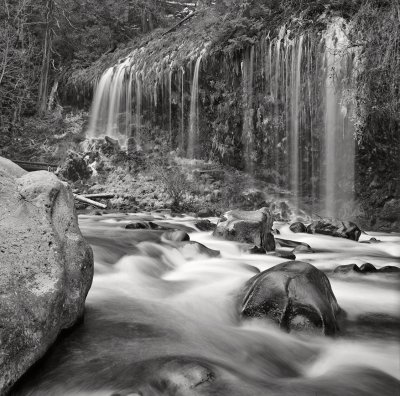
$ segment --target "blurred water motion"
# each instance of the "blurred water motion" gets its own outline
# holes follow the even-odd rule
[[[162,231],[140,230],[125,230],[124,225],[141,215],[107,216],[100,217],[80,217],[80,226],[93,247],[95,255],[95,278],[88,298],[84,322],[60,339],[46,356],[13,391],[13,395],[196,395],[394,395],[399,391],[400,366],[399,351],[400,296],[398,276],[389,274],[334,276],[330,271],[340,264],[370,262],[378,268],[388,265],[400,266],[399,235],[389,234],[374,235],[383,242],[369,245],[332,237],[291,233],[286,225],[279,225],[281,237],[308,243],[317,253],[297,254],[297,259],[310,262],[327,273],[339,304],[348,314],[347,325],[336,339],[285,333],[266,320],[241,323],[238,316],[236,296],[243,284],[259,270],[264,270],[287,260],[273,256],[244,254],[239,244],[213,239],[209,233],[192,232],[190,238],[222,252],[220,258],[207,258],[202,255],[188,260],[176,249],[160,242]],[[146,219],[172,224],[176,228],[195,231],[194,219],[187,217],[179,219],[147,216]]]

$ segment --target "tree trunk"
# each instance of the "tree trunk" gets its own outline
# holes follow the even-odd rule
[[[38,107],[39,115],[44,115],[47,109],[48,89],[49,72],[50,66],[50,62],[52,47],[52,42],[53,36],[52,25],[54,6],[54,0],[47,0],[45,12],[46,12],[46,28],[44,41],[43,46],[43,54],[40,80],[38,102]]]

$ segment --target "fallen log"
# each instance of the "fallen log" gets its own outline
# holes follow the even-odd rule
[[[99,203],[83,196],[82,195],[74,194],[74,198],[78,201],[103,209],[107,209],[107,205],[105,204]]]
[[[83,197],[91,199],[110,199],[115,197],[115,194],[109,193],[99,193],[97,194],[86,194],[82,195]]]
[[[53,172],[57,169],[58,165],[39,162],[31,162],[25,161],[11,160],[25,170],[29,172],[35,171],[44,170],[51,172]]]
[[[173,31],[178,27],[191,18],[198,14],[198,11],[196,11],[191,13],[181,20],[176,24],[172,27],[166,31],[161,35],[162,37],[168,34]]]

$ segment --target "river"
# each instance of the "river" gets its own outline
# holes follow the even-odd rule
[[[378,268],[388,265],[400,267],[400,234],[364,233],[360,240],[367,240],[373,236],[382,242],[367,244],[321,235],[293,234],[285,223],[274,224],[281,232],[280,237],[308,243],[316,253],[298,253],[296,259],[310,263],[327,273],[339,304],[347,313],[347,323],[340,336],[335,338],[285,333],[266,320],[239,321],[236,296],[244,283],[258,272],[288,260],[270,255],[252,255],[245,253],[241,244],[214,239],[209,232],[199,232],[194,225],[195,219],[186,216],[173,218],[162,214],[79,216],[81,231],[93,247],[95,260],[95,273],[92,287],[87,298],[84,321],[62,337],[47,354],[12,391],[11,395],[72,395],[76,396],[103,395],[305,395],[396,395],[400,388],[400,305],[399,276],[395,274],[335,275],[331,270],[342,264],[370,262]],[[221,257],[215,258],[189,251],[184,254],[159,240],[163,231],[124,229],[125,224],[137,219],[154,221],[190,232],[190,239],[222,252]]]

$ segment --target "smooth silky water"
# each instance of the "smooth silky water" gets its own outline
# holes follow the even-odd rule
[[[84,321],[62,337],[39,364],[14,389],[12,394],[19,395],[223,395],[396,395],[400,385],[399,340],[400,306],[399,277],[394,274],[364,275],[334,275],[330,272],[340,264],[370,262],[379,268],[386,265],[400,266],[400,234],[376,234],[362,235],[361,240],[373,236],[383,242],[374,244],[364,244],[323,235],[293,234],[286,224],[274,224],[281,232],[280,237],[308,243],[316,253],[297,254],[297,259],[309,262],[327,273],[339,304],[347,313],[347,323],[337,338],[285,333],[266,320],[255,320],[244,323],[239,320],[236,296],[245,282],[257,273],[287,260],[269,255],[250,255],[243,252],[243,245],[215,239],[208,232],[197,232],[191,217],[171,218],[166,215],[124,215],[80,216],[80,228],[94,249],[95,273],[92,287],[87,298]],[[221,258],[209,258],[203,255],[185,259],[177,249],[160,242],[162,231],[125,230],[124,226],[134,219],[151,220],[190,232],[191,239],[221,251]]]

